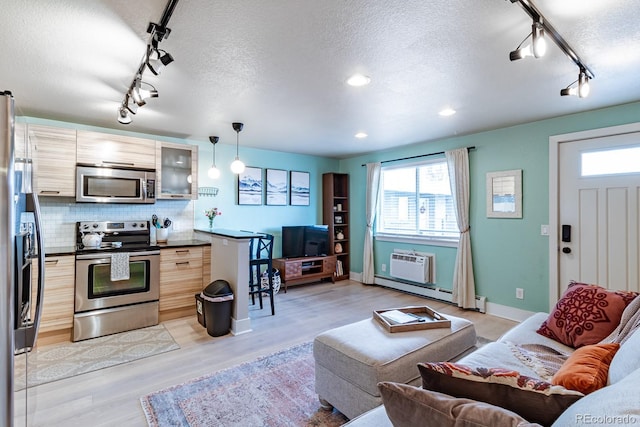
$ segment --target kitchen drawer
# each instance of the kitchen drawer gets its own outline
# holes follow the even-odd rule
[[[160,257],[160,312],[172,310],[177,310],[194,307],[194,294],[202,291],[203,274],[203,247],[180,247],[180,248],[162,249]]]
[[[42,316],[39,331],[43,333],[70,329],[73,325],[75,290],[75,256],[55,256],[45,258],[45,278]],[[38,264],[37,260],[33,260],[33,266],[34,268],[32,286],[32,296],[34,302],[35,300],[37,285],[37,276]],[[36,307],[32,307],[32,316],[35,315],[33,311]]]

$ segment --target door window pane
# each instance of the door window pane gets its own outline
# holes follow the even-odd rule
[[[617,174],[640,173],[640,147],[632,147],[630,148],[623,148],[608,150],[604,150],[589,152],[585,152],[581,154],[581,176],[586,177],[590,176],[613,175]]]

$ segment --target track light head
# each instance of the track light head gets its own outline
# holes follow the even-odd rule
[[[546,42],[544,29],[542,25],[539,21],[535,21],[532,26],[532,42],[531,47],[532,53],[535,58],[540,58],[544,56],[546,52]]]
[[[122,124],[130,124],[132,121],[132,119],[127,108],[123,105],[119,108],[118,113],[118,122]]]
[[[167,52],[161,49],[157,49],[149,48],[146,61],[147,68],[156,76],[160,74],[166,65],[167,65],[174,61],[174,58]],[[151,59],[153,55],[155,58]]]
[[[138,77],[135,82],[130,92],[131,97],[138,106],[142,106],[146,104],[145,99],[152,98],[156,98],[160,95],[154,86],[141,80],[141,77]],[[142,88],[143,84],[151,88],[149,89]]]
[[[565,88],[560,91],[560,96],[577,96],[581,98],[585,98],[589,96],[590,90],[589,77],[584,69],[581,69],[578,79]],[[578,86],[573,86],[576,82]]]
[[[540,58],[544,56],[546,52],[546,41],[544,28],[540,20],[538,20],[533,22],[531,32],[520,44],[515,51],[510,52],[510,60],[513,61],[521,59],[530,56],[537,58]],[[523,47],[523,44],[531,36],[531,42]]]

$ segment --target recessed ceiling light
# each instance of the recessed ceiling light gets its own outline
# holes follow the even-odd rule
[[[348,85],[357,87],[364,86],[370,83],[371,80],[370,77],[360,74],[355,74],[353,75],[347,79],[347,83]]]
[[[359,132],[354,135],[357,138],[362,139],[367,137],[368,136],[366,133],[362,132]]]
[[[439,115],[444,116],[451,116],[455,114],[456,112],[457,111],[451,108],[445,108],[439,112]]]

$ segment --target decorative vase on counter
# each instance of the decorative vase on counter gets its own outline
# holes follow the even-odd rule
[[[213,228],[214,218],[214,217],[210,218],[209,219],[209,228],[211,229]]]
[[[166,242],[167,242],[168,238],[169,230],[168,228],[157,228],[156,231],[156,241],[161,243]]]

